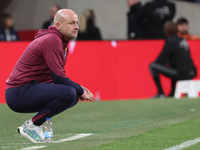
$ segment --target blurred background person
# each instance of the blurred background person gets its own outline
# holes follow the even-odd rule
[[[140,4],[139,0],[126,0],[127,2],[127,4],[129,8],[129,12],[127,14],[128,27],[127,36],[129,40],[134,39],[141,39],[142,33],[141,28],[140,28],[138,23],[137,20],[137,15],[139,11],[141,8],[141,2]]]
[[[177,25],[178,33],[177,34],[178,36],[188,40],[191,39],[193,40],[200,39],[200,37],[197,35],[193,35],[189,33],[189,24],[187,19],[182,17],[183,18],[179,18],[177,21]]]
[[[43,29],[49,29],[47,28],[51,25],[53,25],[53,20],[55,15],[57,11],[61,9],[62,8],[58,5],[53,5],[50,9],[49,16],[50,14],[50,19],[44,22],[42,28]]]
[[[100,29],[95,25],[96,17],[94,10],[90,9],[86,9],[83,13],[80,18],[80,22],[78,35],[77,40],[102,40],[101,34],[100,33]]]
[[[156,61],[150,64],[150,70],[158,90],[158,92],[156,96],[153,97],[156,98],[160,98],[165,97],[163,90],[161,86],[159,74],[162,74],[167,77],[171,78],[171,91],[169,95],[167,96],[174,96],[175,88],[176,81],[181,80],[185,80],[194,78],[196,75],[196,68],[193,63],[190,53],[189,44],[188,46],[187,40],[177,36],[177,27],[175,23],[171,22],[167,22],[164,27],[164,31],[167,37],[163,50],[157,58]],[[169,66],[166,65],[169,64]]]
[[[165,34],[163,30],[164,25],[166,21],[171,21],[174,17],[176,9],[175,4],[171,2],[168,2],[168,0],[154,0],[151,2],[147,2],[141,9],[138,15],[139,22],[140,22],[143,28],[144,34],[144,38],[147,39],[164,39],[166,38]]]
[[[132,24],[127,25],[131,28],[131,26],[135,26],[140,28],[139,30],[141,35],[140,36],[144,39],[164,39],[166,38],[165,34],[163,30],[164,24],[167,21],[171,21],[173,18],[175,14],[176,8],[174,3],[170,2],[167,1],[169,0],[154,0],[150,2],[148,2],[143,6],[141,6],[140,2],[136,0],[131,0],[127,0],[128,3],[130,3],[130,1],[135,4],[130,7],[132,9],[131,14],[131,15],[134,21],[135,20],[135,16],[137,21],[135,22],[136,21],[128,22]],[[138,25],[135,25],[136,22]]]
[[[14,22],[11,15],[7,13],[4,13],[0,15],[0,41],[18,41],[19,39],[17,32],[14,30],[13,23]]]

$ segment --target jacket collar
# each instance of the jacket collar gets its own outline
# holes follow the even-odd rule
[[[64,37],[56,28],[55,26],[49,26],[50,27],[47,29],[52,29],[57,31],[59,36],[63,42],[64,43],[68,44],[69,40],[65,38]]]

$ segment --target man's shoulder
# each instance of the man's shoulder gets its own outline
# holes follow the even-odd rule
[[[46,42],[51,45],[52,44],[57,43],[61,44],[59,43],[62,43],[62,41],[59,36],[59,35],[53,32],[51,32],[49,33],[44,35],[40,37],[40,41],[41,40],[44,42]]]
[[[60,35],[56,35],[58,34],[52,32],[52,33],[45,34],[37,38],[33,41],[32,42],[31,44],[33,45],[37,45],[42,48],[47,49],[51,49],[60,48],[61,44],[62,46],[62,41],[59,36]]]
[[[174,36],[168,37],[166,40],[165,45],[166,45],[171,47],[179,45],[180,44],[178,43],[184,39],[179,37],[175,35]]]
[[[189,44],[188,44],[187,40],[176,35],[177,36],[172,36],[167,39],[166,41],[166,45],[170,46],[171,48],[174,47],[179,48],[184,47],[182,46],[188,47]]]
[[[174,35],[172,36],[166,39],[168,40],[165,41],[171,42],[175,42],[183,40],[184,39],[176,35]]]

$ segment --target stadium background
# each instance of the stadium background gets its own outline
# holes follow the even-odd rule
[[[95,10],[97,18],[96,22],[97,26],[101,29],[102,36],[104,40],[122,40],[126,39],[126,33],[127,21],[126,14],[128,10],[127,3],[126,5],[126,0],[27,0],[0,0],[0,12],[8,12],[12,14],[14,21],[16,30],[21,31],[32,31],[37,30],[41,28],[44,21],[49,19],[49,11],[50,7],[54,4],[58,4],[64,8],[69,8],[73,10],[80,16],[83,11],[87,8],[90,8]],[[177,9],[176,14],[174,18],[175,22],[179,17],[184,17],[188,18],[190,26],[190,32],[195,34],[200,35],[199,25],[200,27],[199,15],[200,5],[196,3],[183,2],[178,0],[172,0],[176,5]],[[150,0],[139,0],[144,3]]]
[[[58,4],[65,8],[69,8],[74,10],[80,16],[82,12],[85,8],[92,8],[96,11],[97,19],[97,25],[101,30],[104,41],[98,41],[94,42],[90,41],[84,42],[79,41],[77,42],[74,41],[70,43],[70,52],[66,66],[66,74],[73,80],[88,87],[94,94],[98,91],[100,91],[101,100],[130,99],[148,98],[156,93],[156,88],[151,77],[148,67],[150,62],[154,61],[162,49],[165,40],[156,40],[126,41],[126,14],[128,10],[125,0],[112,0],[108,1],[104,0],[99,1],[97,0],[45,0],[2,0],[1,3],[4,2],[4,6],[0,5],[2,7],[1,11],[9,12],[12,14],[15,24],[16,29],[24,39],[32,39],[34,35],[42,25],[43,22],[49,18],[49,8],[54,4]],[[5,81],[8,77],[13,67],[23,51],[30,41],[25,42],[14,42],[10,43],[4,42],[0,43],[1,50],[0,61],[2,71],[1,75],[0,85],[0,103],[5,103]],[[179,17],[184,16],[188,18],[190,23],[190,32],[200,35],[199,25],[200,26],[198,14],[200,5],[196,4],[178,1],[172,1],[176,3],[177,9],[175,20]],[[191,54],[198,69],[200,66],[199,53],[200,40],[195,41],[189,41],[191,49]],[[170,84],[169,79],[162,76],[162,82],[166,94],[169,93]],[[89,68],[90,72],[85,72],[86,68]],[[200,78],[199,72],[196,79]],[[140,0],[145,4],[146,0]],[[77,67],[82,63],[82,67]]]

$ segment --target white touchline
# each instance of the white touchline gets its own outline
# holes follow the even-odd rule
[[[92,133],[87,133],[85,134],[78,134],[74,136],[70,137],[66,139],[62,139],[57,141],[53,141],[53,143],[59,143],[69,141],[75,140],[81,138],[92,135]]]
[[[177,145],[163,150],[179,150],[183,149],[187,147],[189,147],[196,144],[200,142],[200,136],[199,138],[195,138],[197,139],[187,141],[179,145]]]
[[[62,139],[57,141],[53,141],[53,143],[59,143],[69,141],[71,141],[81,138],[92,135],[92,133],[81,133],[83,134],[78,134],[74,136],[72,136],[66,139]],[[46,147],[47,146],[33,146],[29,147],[23,148],[20,150],[35,150]],[[30,144],[28,143],[27,143],[25,144]],[[13,142],[12,144],[14,144]],[[20,144],[19,142],[18,144]]]
[[[47,146],[32,146],[30,147],[29,147],[21,149],[22,150],[34,150],[46,147]]]

